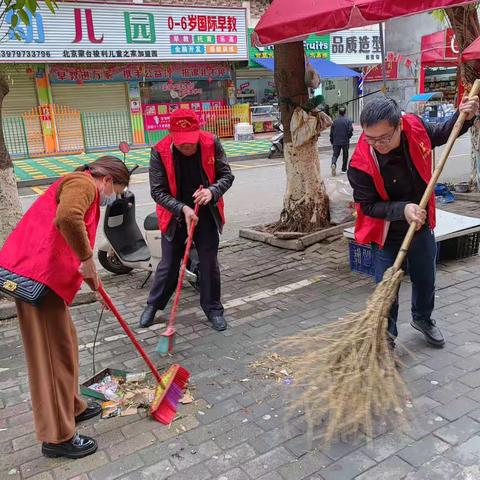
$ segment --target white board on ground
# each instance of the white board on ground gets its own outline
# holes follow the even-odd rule
[[[434,231],[437,242],[465,235],[469,233],[480,231],[480,218],[469,217],[441,210],[437,208],[436,211],[436,226]],[[351,227],[344,230],[343,235],[347,238],[354,239],[354,227]]]

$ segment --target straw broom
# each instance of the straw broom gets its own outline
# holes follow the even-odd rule
[[[289,363],[301,392],[293,401],[292,408],[304,408],[310,427],[325,422],[324,439],[327,443],[338,437],[344,438],[360,432],[372,437],[377,421],[389,422],[393,426],[401,426],[406,421],[405,406],[409,396],[408,389],[397,369],[394,355],[387,342],[387,327],[389,311],[397,295],[403,276],[401,268],[416,230],[416,223],[411,223],[393,266],[385,272],[383,279],[369,298],[365,309],[336,322],[309,330],[298,336],[288,338],[279,343],[280,349],[294,352]],[[443,152],[442,157],[434,171],[419,206],[424,210],[464,123],[466,114],[460,113]],[[479,94],[480,80],[476,79],[470,93],[470,98]]]

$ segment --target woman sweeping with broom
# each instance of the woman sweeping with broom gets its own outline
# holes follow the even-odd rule
[[[429,344],[440,348],[446,341],[431,315],[434,308],[436,257],[436,244],[433,232],[435,225],[435,195],[430,196],[427,209],[420,208],[419,204],[432,172],[432,148],[446,144],[460,112],[443,124],[426,124],[416,115],[402,115],[399,105],[392,98],[382,97],[369,102],[363,109],[360,120],[363,131],[350,163],[348,175],[356,204],[357,218],[355,226],[355,240],[363,244],[372,244],[375,252],[375,280],[379,284],[387,269],[393,265],[410,223],[416,223],[417,229],[407,255],[408,267],[412,285],[411,326],[422,333]],[[459,135],[468,131],[479,108],[479,97],[465,98],[458,109],[467,116]],[[397,323],[399,305],[397,300],[393,303],[388,320],[389,341],[392,348],[398,334]]]
[[[101,406],[93,402],[88,404],[80,397],[78,384],[79,362],[76,330],[67,308],[80,288],[83,278],[97,289],[99,282],[92,251],[100,215],[100,206],[105,206],[129,185],[130,172],[123,162],[116,157],[104,156],[57,181],[31,206],[7,240],[0,253],[0,287],[16,296],[16,307],[26,356],[33,413],[37,437],[42,442],[42,451],[45,456],[54,457],[82,458],[97,451],[95,439],[75,433],[75,424],[98,415],[101,411]],[[42,292],[42,298],[35,298],[35,292],[23,301],[19,299],[23,285],[31,285],[33,281]]]

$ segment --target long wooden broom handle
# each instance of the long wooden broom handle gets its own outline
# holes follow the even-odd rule
[[[454,144],[459,135],[465,121],[466,116],[465,112],[461,112],[454,126],[444,149],[440,160],[435,169],[423,195],[419,205],[423,209],[425,209],[432,194]],[[393,266],[394,270],[396,271],[400,269],[404,261],[416,230],[416,223],[412,222],[403,241]],[[480,91],[480,79],[476,79],[469,94],[469,98],[472,98],[478,95]]]

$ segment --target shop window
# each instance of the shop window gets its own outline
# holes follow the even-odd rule
[[[142,105],[184,102],[211,101],[225,101],[227,98],[227,81],[222,81],[193,80],[189,81],[149,81],[140,83],[140,88]]]

